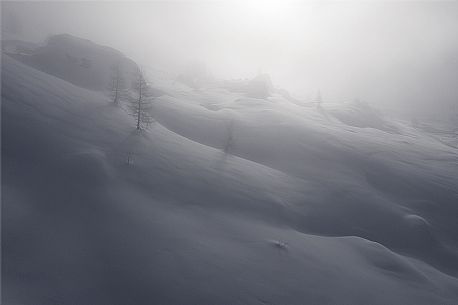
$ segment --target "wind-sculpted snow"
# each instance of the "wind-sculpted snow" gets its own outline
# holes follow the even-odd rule
[[[233,100],[222,105],[218,111],[212,112],[195,103],[198,99],[194,97],[180,99],[167,97],[159,98],[156,104],[156,117],[161,124],[176,132],[204,144],[220,148],[228,137],[228,127],[231,122],[231,153],[276,169],[295,177],[303,179],[312,185],[316,199],[309,193],[304,195],[304,203],[296,203],[298,225],[303,231],[331,235],[356,235],[380,242],[391,248],[425,260],[447,272],[455,275],[458,270],[458,258],[455,246],[450,247],[446,244],[456,241],[458,207],[456,203],[458,188],[457,176],[458,170],[458,160],[457,151],[429,137],[405,126],[403,132],[394,134],[377,129],[348,127],[327,116],[326,110],[302,107],[290,103],[278,97],[267,101],[250,99],[234,96]],[[434,226],[413,223],[407,216],[418,214],[433,221]],[[431,206],[435,206],[442,211],[431,216]],[[219,92],[213,92],[215,103],[219,100]]]
[[[386,120],[381,113],[372,108],[369,104],[359,101],[353,101],[355,102],[345,104],[345,108],[340,105],[333,105],[326,107],[326,110],[341,122],[350,126],[358,127],[363,128],[372,128],[381,130],[386,132],[393,133],[400,133],[397,127]]]
[[[275,94],[267,99],[249,98],[217,87],[185,91],[173,86],[160,88],[166,95],[156,98],[152,110],[156,121],[147,131],[135,131],[135,122],[125,111],[100,94],[80,88],[4,56],[2,66],[2,185],[3,192],[2,237],[3,304],[333,304],[455,304],[458,300],[458,223],[457,150],[420,131],[397,122],[400,132],[392,133],[375,128],[348,126],[326,110],[294,104]]]

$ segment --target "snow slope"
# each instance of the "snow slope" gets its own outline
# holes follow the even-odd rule
[[[455,304],[458,300],[458,204],[458,150],[408,126],[397,123],[398,134],[377,129],[349,126],[336,118],[329,110],[298,106],[276,94],[265,100],[251,98],[219,88],[195,91],[164,83],[160,89],[167,94],[156,99],[153,110],[156,122],[148,131],[135,132],[133,119],[121,108],[113,106],[108,98],[27,66],[7,56],[2,57],[2,238],[3,304],[395,304]],[[125,164],[129,155],[134,164]]]

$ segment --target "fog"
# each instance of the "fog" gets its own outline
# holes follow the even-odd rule
[[[286,89],[299,98],[312,99],[320,89],[325,101],[347,101],[357,97],[383,108],[409,109],[432,108],[448,110],[457,103],[458,93],[456,82],[458,78],[458,2],[293,2],[273,1],[258,1],[141,2],[137,3],[117,2],[45,2],[3,3],[2,18],[3,38],[16,38],[39,42],[51,34],[68,33],[118,49],[142,65],[177,73],[190,62],[204,62],[211,73],[220,78],[251,78],[261,71],[270,74],[275,85]],[[20,24],[12,34],[7,27],[13,23]]]
[[[2,238],[1,305],[133,304],[137,305],[226,304],[302,304],[403,305],[458,304],[458,17],[458,2],[317,2],[269,0],[180,1],[176,2],[2,2],[1,91],[1,222]]]

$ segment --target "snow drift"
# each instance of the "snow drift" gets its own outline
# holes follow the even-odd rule
[[[345,123],[327,110],[301,106],[273,92],[266,98],[257,98],[215,87],[199,91],[184,91],[165,81],[159,88],[168,94],[156,98],[152,112],[156,121],[150,129],[137,132],[132,118],[100,93],[75,86],[76,82],[60,75],[46,65],[39,70],[4,55],[2,66],[2,163],[3,211],[2,215],[3,299],[4,304],[370,304],[454,304],[458,299],[458,223],[457,149],[438,141],[426,133],[398,122],[399,132],[394,133],[378,128]]]

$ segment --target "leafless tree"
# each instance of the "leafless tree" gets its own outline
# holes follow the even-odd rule
[[[121,99],[125,96],[126,92],[125,84],[119,64],[118,64],[111,66],[111,73],[110,86],[109,88],[111,95],[114,104],[118,105]]]
[[[233,141],[234,143],[233,134],[234,121],[232,120],[230,120],[228,125],[227,128],[227,132],[225,141],[223,149],[224,153],[226,154],[230,153],[233,147]]]
[[[318,108],[321,108],[321,105],[323,101],[321,93],[321,91],[319,91],[318,90],[317,95],[315,99],[316,104]]]
[[[143,129],[149,126],[153,122],[153,118],[151,114],[151,110],[152,96],[150,87],[146,81],[144,75],[140,69],[137,73],[135,82],[133,85],[135,96],[131,98],[129,107],[131,114],[135,117],[136,121],[136,129],[139,130]]]

